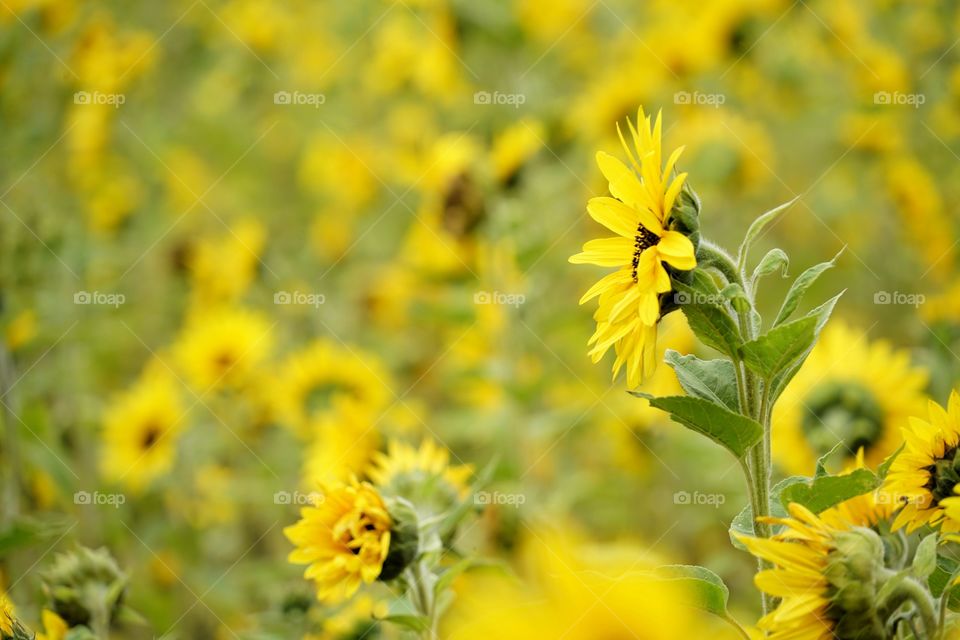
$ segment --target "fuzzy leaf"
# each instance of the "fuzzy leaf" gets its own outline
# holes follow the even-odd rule
[[[794,282],[788,292],[772,326],[779,325],[787,320],[797,308],[803,296],[823,272],[833,267],[846,248],[837,253],[833,259],[813,266],[804,271]]]
[[[809,316],[774,328],[755,340],[745,343],[740,350],[744,363],[753,371],[758,374],[765,380],[770,380],[793,365],[811,349],[816,339],[817,318]]]
[[[724,359],[702,360],[692,355],[681,355],[676,351],[668,349],[665,353],[664,360],[674,371],[681,386],[687,394],[720,404],[735,412],[739,412],[739,403],[733,362]]]
[[[753,511],[749,502],[732,521],[729,530],[730,538],[734,547],[746,551],[746,547],[733,534],[755,536]],[[793,484],[805,482],[807,478],[800,476],[793,476],[783,479],[773,487],[771,493],[771,516],[785,518],[789,515],[779,498],[785,488]]]
[[[921,579],[925,579],[931,576],[937,567],[937,555],[938,533],[931,533],[924,538],[919,544],[915,553],[911,568],[913,575]]]
[[[673,420],[713,440],[728,450],[737,458],[741,458],[762,438],[763,432],[761,425],[752,419],[734,412],[723,406],[702,398],[682,396],[654,397],[641,392],[630,392],[634,395],[648,399],[651,406],[668,412]]]
[[[692,285],[674,282],[677,292],[674,296],[674,300],[687,318],[690,327],[701,342],[731,357],[735,356],[742,341],[737,327],[730,315],[723,306],[723,297],[707,275],[697,270]]]
[[[880,483],[877,477],[872,471],[866,469],[857,469],[848,474],[823,476],[813,479],[809,482],[802,482],[794,484],[784,489],[780,497],[782,505],[786,508],[791,502],[799,503],[815,513],[819,513],[846,500],[874,491]]]
[[[758,265],[754,271],[751,280],[754,286],[759,279],[771,275],[779,270],[783,278],[787,277],[787,272],[789,265],[789,258],[785,252],[778,248],[774,248],[767,253]]]

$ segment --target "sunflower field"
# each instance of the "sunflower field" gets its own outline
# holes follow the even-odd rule
[[[960,4],[943,0],[172,0],[0,0],[0,640],[523,640],[759,640],[960,640]]]

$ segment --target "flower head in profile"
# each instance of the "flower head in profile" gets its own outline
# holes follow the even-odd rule
[[[0,591],[0,634],[7,636],[12,636],[15,619],[15,615],[13,605],[5,594]]]
[[[571,257],[570,263],[617,267],[616,271],[605,276],[585,293],[580,304],[599,296],[599,304],[594,316],[598,327],[589,341],[591,358],[597,363],[610,348],[614,347],[617,357],[613,367],[614,375],[626,366],[628,386],[636,387],[655,369],[656,326],[661,316],[661,295],[672,291],[671,271],[687,271],[696,267],[695,248],[690,238],[675,227],[673,217],[687,174],[672,175],[683,148],[677,148],[663,164],[661,145],[662,122],[659,114],[653,124],[640,108],[637,126],[627,120],[636,155],[619,133],[631,167],[603,151],[597,154],[597,162],[613,197],[598,197],[590,199],[587,209],[592,218],[614,232],[617,236],[588,241],[581,252]]]
[[[960,394],[953,390],[946,410],[931,400],[928,404],[929,420],[911,417],[908,426],[902,429],[906,447],[893,462],[882,489],[891,499],[904,505],[894,521],[894,529],[906,526],[908,533],[924,525],[939,526],[945,535],[960,532],[960,521],[947,517],[943,501],[954,496],[956,487],[960,482]]]
[[[771,563],[773,568],[760,571],[755,577],[757,588],[781,600],[779,605],[759,621],[758,625],[771,640],[784,640],[799,638],[818,640],[886,637],[884,616],[876,607],[878,589],[885,574],[883,563],[884,549],[881,539],[874,531],[837,520],[835,513],[830,524],[799,504],[791,503],[788,518],[763,518],[765,522],[783,527],[782,531],[768,539],[745,536],[737,536],[752,554]]]
[[[283,531],[296,548],[289,556],[289,562],[308,565],[303,577],[315,583],[318,597],[322,601],[339,602],[353,595],[363,583],[371,584],[380,576],[390,548],[392,520],[382,497],[372,485],[352,478],[347,482],[323,485],[323,494],[316,504],[301,509],[301,520]]]
[[[419,511],[441,512],[451,507],[469,494],[468,481],[473,471],[472,465],[450,465],[450,452],[427,437],[418,447],[394,439],[389,442],[387,452],[377,452],[366,472],[375,485],[392,494],[402,496],[417,506]]]

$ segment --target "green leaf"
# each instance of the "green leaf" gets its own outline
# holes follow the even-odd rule
[[[953,558],[940,555],[937,559],[936,567],[927,579],[927,583],[933,596],[939,599],[943,594],[944,590],[949,588],[951,593],[948,597],[947,608],[954,612],[960,611],[960,587],[952,585],[960,568],[960,564]]]
[[[931,533],[922,540],[917,547],[911,567],[912,573],[918,578],[925,579],[931,576],[937,567],[937,548],[939,535],[936,533]]]
[[[817,336],[816,332],[818,321],[817,317],[808,316],[774,328],[758,338],[741,346],[740,352],[745,365],[766,380],[770,380],[796,363],[812,348]]]
[[[774,248],[767,253],[755,269],[751,278],[751,282],[754,287],[759,279],[770,275],[778,271],[781,272],[782,277],[787,277],[787,273],[789,265],[789,258],[785,252],[778,248]]]
[[[405,627],[419,633],[429,631],[430,627],[430,623],[427,617],[418,615],[404,614],[388,615],[380,620]]]
[[[780,497],[782,505],[786,508],[791,502],[799,503],[815,513],[820,513],[829,508],[852,498],[874,491],[879,486],[879,480],[873,472],[867,469],[857,469],[848,474],[822,476],[807,482],[797,483],[785,488]]]
[[[713,402],[701,398],[684,396],[654,397],[641,392],[630,392],[631,394],[648,399],[651,406],[668,412],[673,420],[713,440],[728,450],[737,458],[741,458],[762,438],[763,432],[761,425],[753,419],[741,415]]]
[[[779,374],[769,382],[769,398],[770,403],[775,402],[790,381],[797,373],[809,354],[809,349],[791,366]],[[814,317],[818,318],[815,328],[815,335],[819,337],[819,333],[826,322],[829,318],[836,303],[844,292],[842,292],[826,302],[809,313],[806,317]]]
[[[677,282],[673,283],[678,292],[674,296],[674,300],[682,310],[688,321],[690,327],[701,342],[729,356],[734,357],[742,341],[736,324],[722,304],[722,296],[715,286],[711,287],[706,281],[710,277],[698,269],[695,274],[703,274],[700,277],[696,276],[693,286]]]
[[[676,351],[668,349],[665,353],[664,360],[674,371],[681,386],[688,395],[701,398],[724,406],[732,411],[739,412],[739,402],[733,362],[725,359],[702,360],[692,355],[682,355]]]
[[[904,442],[880,464],[877,470],[877,475],[880,480],[885,480],[891,466],[904,449],[906,443]]]
[[[669,565],[658,567],[654,572],[654,576],[664,581],[682,585],[690,599],[687,604],[723,618],[728,618],[727,606],[729,595],[729,590],[720,577],[710,570],[700,566],[686,565]]]
[[[846,248],[840,250],[833,259],[813,266],[804,271],[794,282],[788,292],[772,326],[779,325],[787,320],[797,308],[803,296],[823,272],[833,267]]]
[[[747,504],[732,521],[729,530],[730,538],[734,547],[746,551],[745,546],[736,538],[735,534],[751,536],[755,535],[753,511],[751,505]],[[789,515],[780,500],[780,496],[785,488],[793,484],[805,482],[807,478],[800,476],[793,476],[783,479],[773,487],[771,493],[771,516],[784,518]]]
[[[750,248],[753,243],[770,223],[771,223],[790,206],[799,199],[800,195],[791,200],[774,208],[758,217],[750,226],[740,247],[738,253],[738,265],[742,270],[746,264],[746,258]]]
[[[826,468],[827,461],[842,447],[844,447],[843,440],[835,444],[827,453],[819,457],[816,463],[814,479],[828,475]]]

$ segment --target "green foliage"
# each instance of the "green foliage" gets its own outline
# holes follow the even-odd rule
[[[788,319],[797,308],[806,291],[811,287],[821,274],[834,266],[845,249],[841,249],[832,260],[812,266],[804,271],[794,282],[788,292],[774,322],[774,326],[780,325]]]
[[[750,449],[762,439],[763,431],[761,425],[751,418],[742,415],[715,403],[698,397],[674,396],[656,398],[640,392],[631,392],[640,397],[647,398],[652,406],[668,412],[673,420],[707,437],[721,445],[738,458],[744,457]]]
[[[735,378],[734,364],[729,360],[719,359],[703,360],[691,355],[683,355],[673,350],[666,350],[665,355],[665,362],[672,367],[682,388],[689,395],[713,402],[736,412],[740,411]]]
[[[873,491],[879,486],[879,480],[873,472],[867,469],[856,469],[850,473],[841,475],[823,475],[812,479],[808,482],[799,482],[786,487],[780,495],[781,504],[785,507],[790,503],[799,503],[816,514],[847,500]]]
[[[729,594],[728,588],[717,574],[704,567],[692,565],[665,565],[657,568],[654,573],[658,578],[668,582],[682,584],[690,600],[687,604],[726,619],[729,615],[727,609]]]

